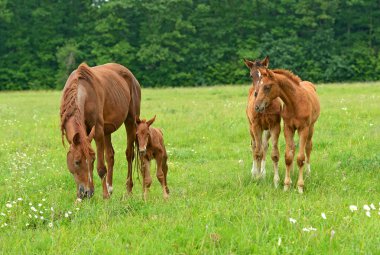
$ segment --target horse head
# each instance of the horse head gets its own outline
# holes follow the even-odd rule
[[[156,116],[153,117],[153,118],[147,121],[145,119],[141,120],[140,121],[139,116],[136,120],[137,129],[136,134],[136,135],[138,146],[140,148],[138,148],[140,155],[144,156],[146,152],[148,142],[149,138],[149,128],[155,120]]]
[[[92,139],[93,139],[95,131],[95,127],[93,127],[90,133],[87,137],[81,135],[81,132],[76,132],[70,142],[70,146],[67,155],[67,166],[69,170],[74,177],[77,187],[77,198],[80,199],[87,197],[89,198],[93,196],[94,192],[93,175],[93,167],[95,158],[95,154],[90,145]]]

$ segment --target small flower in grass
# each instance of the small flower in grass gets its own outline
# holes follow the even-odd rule
[[[323,212],[322,211],[321,216],[323,219],[327,219],[325,213]]]
[[[68,214],[71,215],[73,213],[70,211],[68,211]]]
[[[52,207],[50,208],[53,213],[54,209],[54,208]]]
[[[310,226],[311,227],[305,228],[301,229],[305,232],[316,231],[317,229]]]
[[[281,236],[280,238],[279,236],[278,243],[277,242],[278,246],[280,246],[282,242]]]
[[[77,206],[76,210],[79,211],[80,210]]]
[[[370,211],[366,211],[366,216],[371,217],[371,215]]]
[[[297,221],[295,219],[291,218],[289,218],[289,221],[293,224],[295,224]]]
[[[45,212],[41,211],[40,210],[40,214],[43,214]]]
[[[65,217],[68,218],[69,216],[69,214],[67,213],[65,213]]]
[[[32,206],[31,209],[32,211],[37,212],[37,209],[36,208]]]
[[[371,202],[370,207],[372,210],[376,210],[376,208],[374,204],[372,203]]]
[[[25,226],[28,227],[29,225],[29,223],[26,223]]]
[[[6,214],[2,212],[1,211],[0,215],[5,216],[6,216]]]
[[[32,218],[32,215],[30,214],[27,215],[29,216],[27,217]]]
[[[39,218],[42,220],[44,220],[44,217],[42,216]]]
[[[32,206],[32,203],[30,201],[29,206]]]
[[[37,219],[39,217],[37,215],[33,215],[35,216],[33,217]]]
[[[37,205],[40,207],[43,205],[40,203]]]
[[[11,203],[7,203],[6,206],[8,208],[12,208],[12,204]]]
[[[51,222],[47,225],[51,228],[53,227],[53,223]]]
[[[330,236],[330,240],[332,240],[334,238],[335,232],[332,228]]]
[[[20,201],[23,201],[23,199],[21,197],[16,200]]]
[[[44,198],[41,200],[44,202],[47,200]]]
[[[350,205],[349,208],[351,211],[352,212],[359,210],[358,209],[356,205]]]

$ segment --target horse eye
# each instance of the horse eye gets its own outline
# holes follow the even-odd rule
[[[74,163],[77,168],[80,164],[82,162],[79,160],[75,160]]]
[[[269,92],[271,88],[269,86],[265,86],[264,88],[264,92],[267,93]]]
[[[257,98],[257,94],[258,94],[256,90],[254,93],[255,98],[256,96]]]

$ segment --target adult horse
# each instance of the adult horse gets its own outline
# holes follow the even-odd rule
[[[272,137],[272,151],[271,156],[274,167],[274,184],[277,189],[279,181],[280,180],[278,170],[279,153],[278,146],[278,140],[281,129],[280,122],[281,124],[281,103],[280,99],[273,100],[266,108],[264,112],[258,112],[254,109],[259,86],[258,83],[261,77],[258,69],[262,67],[268,68],[269,60],[267,56],[263,61],[258,60],[252,61],[244,59],[245,64],[249,68],[252,81],[252,85],[249,90],[248,98],[248,102],[246,110],[246,114],[249,122],[250,128],[251,141],[253,161],[251,173],[253,177],[258,177],[265,176],[265,164],[266,154],[270,137]]]
[[[284,132],[286,143],[285,164],[286,162],[286,174],[284,184],[284,190],[287,191],[290,187],[291,182],[290,173],[292,166],[295,151],[294,138],[294,134],[297,129],[299,136],[299,152],[297,158],[297,162],[299,169],[299,175],[297,184],[299,193],[303,193],[304,184],[303,175],[303,170],[306,159],[307,169],[310,174],[310,156],[312,149],[312,138],[314,131],[314,125],[318,118],[320,113],[320,105],[315,86],[310,82],[301,80],[300,78],[289,71],[281,69],[271,70],[265,67],[260,67],[258,71],[261,77],[258,88],[258,93],[255,104],[255,110],[262,113],[274,99],[280,97],[284,104],[283,110],[281,115],[284,121]]]
[[[77,187],[77,198],[91,197],[94,193],[93,174],[93,166],[96,155],[91,147],[91,141],[94,137],[96,144],[97,168],[98,174],[102,181],[103,197],[108,199],[113,190],[112,182],[114,159],[114,152],[111,141],[111,134],[115,131],[124,123],[127,133],[127,142],[126,157],[128,162],[127,191],[131,193],[133,184],[132,179],[132,163],[134,156],[134,143],[136,135],[135,119],[139,116],[140,112],[141,91],[139,83],[132,73],[124,66],[113,63],[92,67],[82,64],[70,75],[63,90],[60,109],[62,142],[65,136],[70,145],[67,155],[67,164],[69,171],[73,174]],[[104,152],[107,160],[108,172],[104,160]]]

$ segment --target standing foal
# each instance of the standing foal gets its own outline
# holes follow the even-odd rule
[[[137,139],[138,152],[140,156],[141,162],[141,171],[143,178],[143,192],[144,200],[147,200],[150,184],[151,186],[152,180],[150,173],[150,161],[154,158],[157,164],[157,177],[162,186],[164,199],[167,199],[169,196],[169,190],[167,184],[167,174],[168,170],[167,161],[167,153],[164,144],[162,131],[156,128],[150,127],[155,120],[156,116],[155,116],[147,122],[145,119],[141,120],[138,117],[136,120],[137,127],[137,131],[136,135]]]
[[[254,110],[258,89],[259,83],[261,79],[261,75],[257,68],[263,67],[267,68],[269,63],[269,58],[267,57],[261,61],[258,60],[254,61],[244,60],[245,64],[250,70],[250,75],[252,79],[252,85],[249,91],[248,99],[248,103],[246,111],[250,127],[251,141],[253,157],[252,176],[255,177],[265,176],[266,173],[265,168],[265,160],[268,147],[268,143],[271,136],[273,145],[271,157],[274,165],[274,184],[277,189],[279,181],[278,167],[279,155],[278,144],[278,140],[281,129],[280,125],[281,119],[280,115],[281,111],[281,102],[278,98],[272,101],[266,108],[264,112],[258,112]],[[264,132],[264,139],[262,139],[262,135]]]
[[[299,173],[297,185],[299,193],[303,193],[304,188],[303,169],[306,162],[307,170],[310,174],[310,157],[312,149],[312,139],[314,131],[314,126],[320,114],[320,105],[315,86],[310,82],[301,80],[300,78],[289,71],[281,69],[274,70],[270,70],[266,67],[260,67],[258,71],[261,77],[258,87],[258,92],[255,104],[255,110],[260,113],[265,111],[279,96],[284,103],[284,108],[280,115],[284,121],[284,132],[286,143],[286,152],[285,156],[286,170],[286,174],[284,184],[284,191],[289,190],[291,182],[290,173],[292,167],[295,150],[294,137],[295,131],[298,131],[299,137],[299,152],[297,158],[297,164],[299,168]]]

